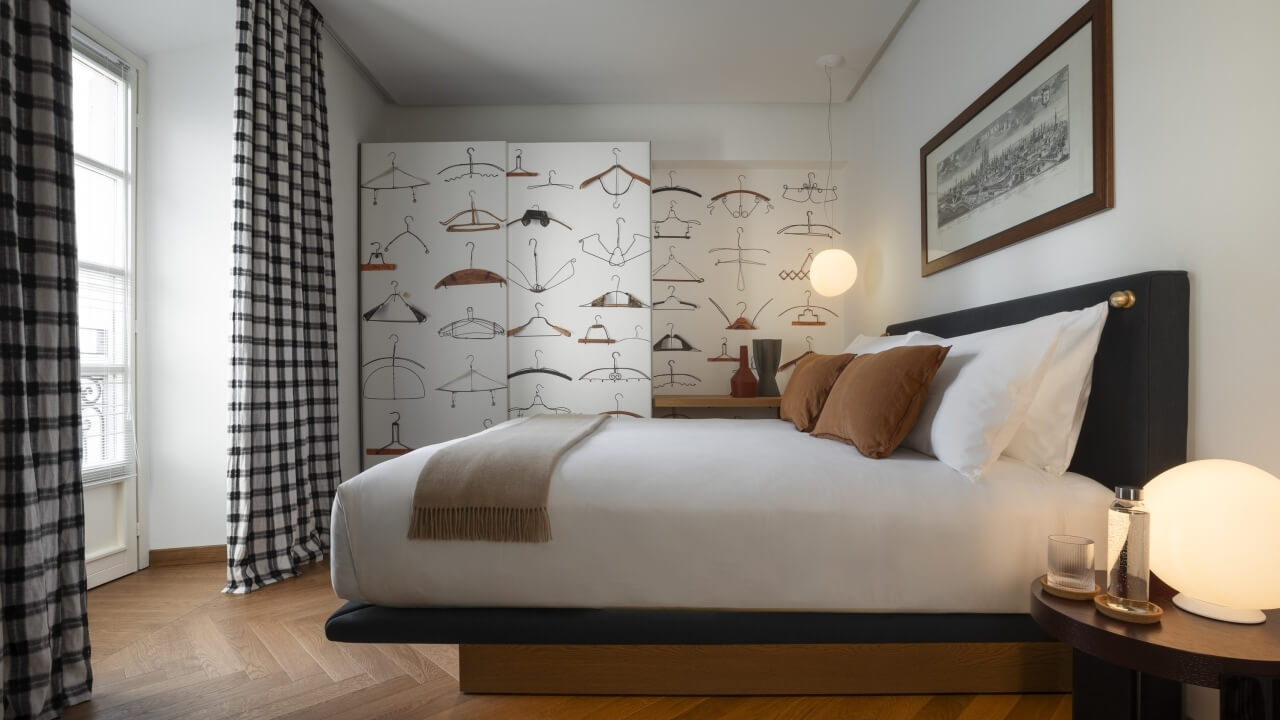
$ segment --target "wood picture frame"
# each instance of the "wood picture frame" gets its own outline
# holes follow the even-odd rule
[[[921,148],[921,274],[927,276],[1114,206],[1114,159],[1111,0],[1090,0]]]

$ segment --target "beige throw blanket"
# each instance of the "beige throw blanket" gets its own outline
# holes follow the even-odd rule
[[[547,504],[551,474],[562,455],[601,425],[608,417],[597,415],[539,415],[506,428],[468,438],[439,450],[430,457],[420,474],[415,492],[409,539],[449,540],[479,540],[509,542],[547,542],[552,539]]]

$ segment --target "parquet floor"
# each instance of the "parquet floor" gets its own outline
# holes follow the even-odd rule
[[[148,569],[89,592],[89,611],[95,679],[95,699],[65,712],[66,720],[121,718],[179,718],[183,720],[293,718],[351,720],[371,718],[442,719],[491,718],[645,720],[724,718],[824,718],[892,720],[1070,720],[1070,698],[1062,695],[697,698],[617,697],[469,696],[458,693],[456,645],[378,646],[329,643],[323,636],[323,621],[341,603],[330,590],[327,567],[318,564],[300,577],[239,598],[220,594],[225,570],[220,563]]]

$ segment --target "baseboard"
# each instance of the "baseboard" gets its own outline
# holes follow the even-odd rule
[[[173,566],[212,563],[225,563],[227,555],[226,545],[215,545],[159,549],[154,549],[149,552],[149,567]]]

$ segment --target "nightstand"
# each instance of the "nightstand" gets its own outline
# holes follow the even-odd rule
[[[1150,599],[1165,611],[1160,624],[1140,625],[1113,620],[1096,611],[1092,602],[1061,599],[1043,592],[1038,578],[1031,585],[1031,615],[1036,622],[1051,635],[1073,647],[1073,718],[1096,720],[1116,718],[1182,718],[1181,682],[1218,689],[1221,693],[1221,720],[1274,720],[1280,716],[1280,610],[1267,611],[1268,622],[1258,625],[1239,625],[1212,620],[1184,612],[1172,603],[1173,590],[1153,576]],[[1105,587],[1105,573],[1098,572],[1098,582]]]

